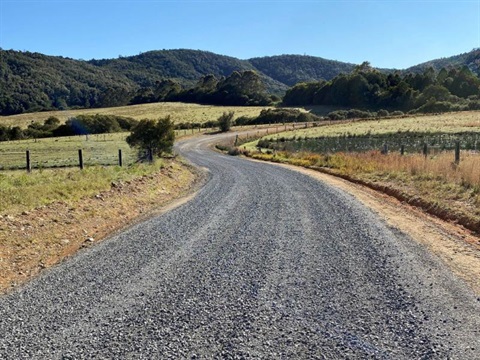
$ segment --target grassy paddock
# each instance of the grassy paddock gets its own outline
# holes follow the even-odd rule
[[[30,175],[23,171],[8,171],[0,172],[0,212],[9,214],[28,210],[57,201],[72,203],[85,196],[90,196],[111,188],[112,182],[130,181],[132,179],[157,172],[164,166],[164,161],[158,159],[153,165],[145,164],[138,164],[127,167],[110,166],[106,167],[99,166],[89,167],[82,171],[75,168],[51,169],[33,171]]]
[[[37,169],[42,168],[63,167],[78,166],[78,150],[83,149],[84,164],[88,166],[95,165],[114,165],[118,164],[118,149],[122,150],[122,154],[123,164],[128,165],[133,163],[137,160],[138,156],[137,150],[133,149],[127,144],[125,140],[129,133],[113,133],[109,134],[87,135],[65,137],[34,139],[0,142],[0,170],[9,169],[21,169],[26,167],[26,150],[30,150],[32,167]],[[191,130],[176,130],[176,137],[180,138],[200,133],[198,129]],[[200,131],[205,132],[205,128]]]
[[[64,137],[39,139],[35,141],[31,139],[27,140],[0,142],[0,169],[6,169],[25,168],[26,164],[26,150],[30,150],[32,165],[33,168],[48,168],[55,167],[74,166],[78,165],[78,149],[83,149],[83,153],[85,165],[113,165],[118,164],[118,150],[122,149],[122,156],[124,164],[130,164],[135,162],[137,155],[136,151],[128,146],[125,140],[129,133],[117,133],[113,134],[105,134],[97,135]]]
[[[109,108],[85,109],[78,110],[56,111],[41,112],[7,116],[0,116],[0,124],[10,126],[18,126],[25,128],[31,123],[36,121],[41,123],[50,116],[55,116],[63,123],[69,118],[80,115],[86,114],[95,115],[93,114],[112,115],[131,117],[138,120],[146,118],[151,119],[156,119],[170,115],[174,123],[203,123],[209,121],[216,120],[224,112],[235,111],[235,118],[242,116],[258,116],[262,110],[271,107],[218,106],[178,103],[171,103],[155,103]]]
[[[299,129],[293,132],[289,131],[280,133],[274,136],[289,138],[298,137],[308,138],[329,136],[334,137],[348,135],[364,135],[385,134],[401,132],[432,133],[439,133],[480,132],[480,111],[448,113],[437,115],[428,115],[410,116],[397,118],[374,120],[367,120],[336,123],[333,121],[326,125],[313,128],[303,129]]]

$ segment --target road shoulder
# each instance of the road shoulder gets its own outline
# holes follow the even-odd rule
[[[73,204],[57,202],[26,212],[0,217],[0,293],[7,292],[33,278],[43,270],[59,263],[83,249],[93,246],[100,241],[139,222],[168,211],[186,202],[192,198],[204,182],[206,176],[202,171],[178,161],[170,163],[158,173],[141,177],[131,181],[112,184],[111,189],[92,196],[83,198]]]

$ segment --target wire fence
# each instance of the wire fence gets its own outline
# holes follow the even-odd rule
[[[96,165],[102,165],[107,166],[120,164],[120,155],[122,164],[127,165],[134,163],[138,158],[138,152],[134,149],[130,148],[125,141],[126,134],[103,134],[101,135],[75,136],[58,138],[34,139],[18,141],[9,141],[0,143],[0,170],[26,169],[30,164],[30,167],[36,169],[62,167],[80,166],[79,149],[82,153],[83,165],[87,166]]]
[[[287,139],[279,137],[271,139],[266,143],[263,143],[262,147],[266,147],[273,150],[295,152],[302,151],[309,151],[319,153],[354,152],[363,152],[377,150],[384,152],[398,151],[404,153],[415,153],[424,152],[431,153],[443,151],[455,150],[458,145],[461,150],[471,150],[475,151],[480,150],[480,134],[472,133],[462,133],[460,134],[435,134],[431,135],[417,134],[391,134],[368,136],[342,136],[334,137],[298,138]]]

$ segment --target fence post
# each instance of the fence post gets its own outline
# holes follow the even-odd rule
[[[455,143],[455,164],[457,164],[458,165],[460,161],[460,141],[457,140]]]
[[[153,153],[152,149],[148,149],[148,158],[150,163],[153,163]]]
[[[30,173],[31,171],[31,166],[30,155],[30,151],[28,150],[26,150],[26,162],[27,172]]]
[[[388,155],[388,144],[386,143],[383,144],[382,154],[386,155],[387,153]]]
[[[402,144],[400,148],[400,154],[403,156],[405,153],[405,145]]]
[[[426,143],[424,143],[423,148],[423,154],[426,158],[428,154],[428,144]]]
[[[122,151],[120,148],[118,151],[118,163],[121,168],[123,166]]]
[[[83,154],[82,149],[80,149],[78,150],[79,162],[79,166],[82,171],[84,169]]]

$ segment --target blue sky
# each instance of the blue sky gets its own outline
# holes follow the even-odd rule
[[[254,57],[287,54],[304,54],[353,63],[368,61],[377,67],[401,69],[436,58],[452,56],[480,47],[480,0],[434,1],[340,1],[227,1],[178,1],[64,0],[60,1],[48,0],[0,0],[0,48],[21,50],[88,60],[132,55],[151,50],[184,48],[206,50],[243,59]]]

